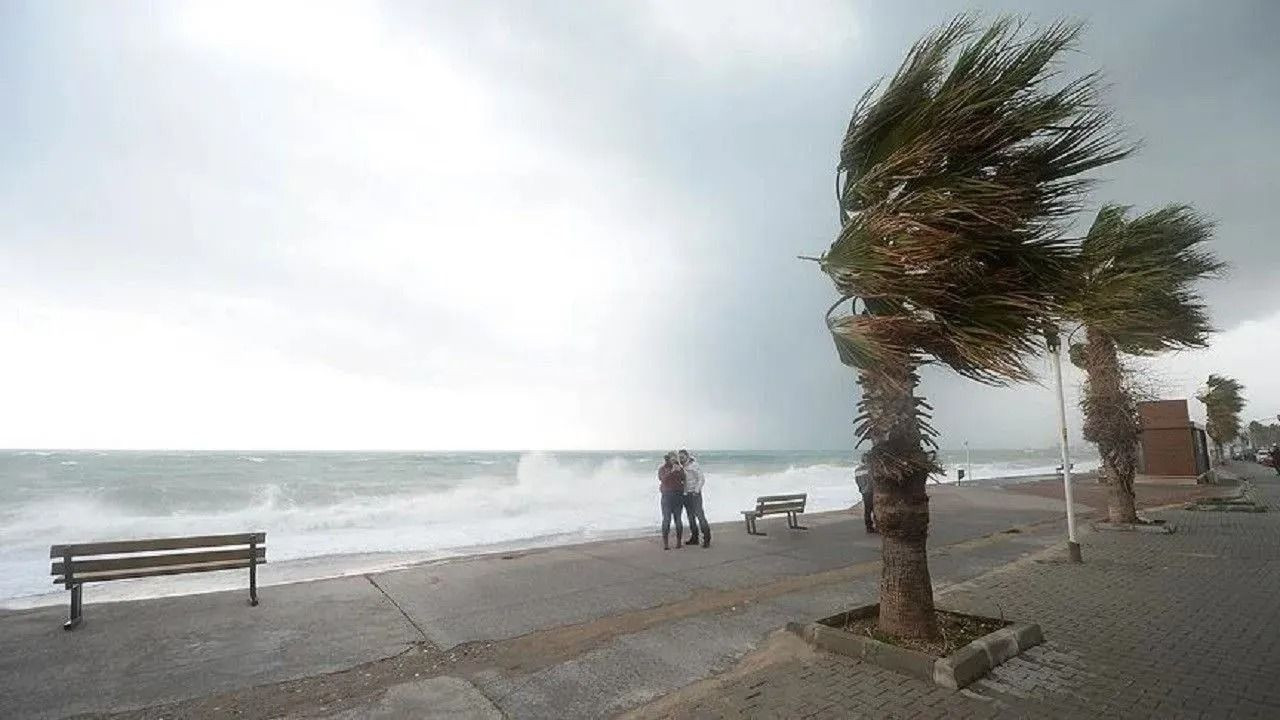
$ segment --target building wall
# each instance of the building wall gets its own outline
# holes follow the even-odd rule
[[[1166,476],[1194,476],[1199,474],[1194,441],[1193,428],[1189,425],[1179,428],[1166,428],[1144,429],[1142,433],[1142,443],[1145,473],[1149,475]]]
[[[1197,456],[1197,444],[1196,429],[1190,419],[1186,400],[1163,400],[1139,403],[1138,407],[1141,429],[1142,468],[1145,474],[1156,476],[1196,476],[1203,472],[1200,468],[1202,463]]]
[[[1144,429],[1151,428],[1185,427],[1191,424],[1186,400],[1163,400],[1159,401],[1140,402],[1138,408],[1141,424]]]

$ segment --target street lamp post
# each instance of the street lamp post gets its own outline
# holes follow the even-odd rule
[[[1057,403],[1057,414],[1059,441],[1064,488],[1068,533],[1068,547],[1069,557],[1072,562],[1082,562],[1081,550],[1076,535],[1074,503],[1065,409],[1065,402],[1062,377],[1061,360],[1061,339],[1055,331],[1048,331],[1045,336],[1053,370]]]

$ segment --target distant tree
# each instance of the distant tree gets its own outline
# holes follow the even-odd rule
[[[1239,414],[1245,404],[1242,394],[1243,386],[1233,378],[1211,374],[1208,379],[1205,387],[1197,397],[1205,405],[1207,417],[1206,433],[1213,440],[1219,461],[1223,461],[1223,445],[1239,436],[1241,429]]]
[[[1255,420],[1249,423],[1248,428],[1248,436],[1250,444],[1254,447],[1268,447],[1280,443],[1280,425],[1273,423],[1264,424],[1259,421]]]
[[[1126,378],[1120,355],[1145,356],[1168,350],[1205,346],[1211,329],[1205,309],[1193,287],[1198,280],[1218,274],[1225,266],[1203,247],[1212,234],[1212,224],[1186,205],[1170,205],[1127,220],[1128,207],[1109,205],[1102,208],[1080,247],[1079,261],[1066,290],[1065,315],[1085,330],[1085,342],[1071,347],[1071,359],[1087,373],[1083,402],[1085,438],[1097,445],[1102,462],[1100,479],[1109,486],[1108,515],[1110,522],[1131,523],[1137,520],[1133,484],[1138,462],[1139,427],[1133,378]]]
[[[917,42],[888,84],[873,86],[857,104],[839,152],[836,187],[842,230],[820,263],[841,297],[826,313],[841,361],[858,369],[862,394],[855,430],[859,442],[870,441],[869,462],[882,541],[879,629],[888,635],[909,638],[939,637],[926,549],[929,515],[926,481],[937,468],[926,400],[916,395],[919,366],[935,362],[971,379],[994,384],[1031,378],[1025,359],[1039,351],[1041,332],[1056,308],[1059,283],[1067,270],[1071,249],[1060,228],[1079,204],[1089,183],[1078,175],[1126,156],[1099,101],[1097,75],[1064,81],[1057,60],[1075,44],[1081,26],[1060,21],[1039,32],[1024,33],[1020,22],[1006,17],[979,31],[971,18],[960,17]]]

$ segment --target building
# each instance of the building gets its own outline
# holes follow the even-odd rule
[[[1190,420],[1187,399],[1138,402],[1141,435],[1141,446],[1139,472],[1145,475],[1166,478],[1174,477],[1195,481],[1209,471],[1209,457],[1204,429]]]

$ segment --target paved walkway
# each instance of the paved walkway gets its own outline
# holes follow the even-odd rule
[[[963,694],[943,691],[873,667],[815,652],[779,627],[874,599],[879,572],[879,538],[863,534],[860,513],[829,513],[806,518],[809,531],[787,531],[781,521],[768,523],[768,537],[748,537],[737,523],[716,527],[713,548],[662,552],[653,537],[482,557],[403,570],[266,588],[259,608],[247,608],[243,592],[96,604],[90,587],[84,627],[64,633],[61,606],[0,614],[0,718],[112,717],[137,719],[180,718],[593,718],[630,713],[640,717],[714,717],[1046,715],[1107,710],[1130,717],[1136,702],[1145,710],[1196,707],[1231,686],[1237,712],[1280,709],[1262,678],[1276,663],[1276,609],[1266,605],[1274,588],[1276,516],[1171,513],[1185,528],[1176,536],[1094,535],[1086,538],[1084,568],[1026,560],[1063,541],[1061,501],[982,487],[933,487],[930,548],[934,585],[958,606],[1041,621],[1051,641]],[[1247,647],[1260,661],[1232,661],[1235,647]],[[1142,692],[1167,688],[1165,707]],[[1257,621],[1246,628],[1237,620],[1243,611]]]
[[[1280,717],[1280,537],[1280,482],[1270,469],[1240,464],[1235,469],[1255,482],[1255,495],[1274,512],[1259,514],[1171,511],[1159,514],[1178,526],[1177,534],[1165,536],[1124,533],[1092,533],[1083,538],[1085,565],[1069,565],[1059,550],[1022,560],[939,594],[941,606],[1040,622],[1048,642],[997,668],[990,676],[958,694],[857,661],[824,653],[803,654],[706,681],[635,713],[635,717],[830,718],[871,717],[1118,717]]]
[[[739,523],[716,527],[713,547],[662,551],[654,537],[476,558],[382,573],[264,588],[261,607],[248,608],[243,591],[117,603],[95,603],[92,584],[86,592],[85,625],[71,633],[61,629],[65,607],[0,612],[0,718],[57,718],[83,713],[122,713],[130,717],[221,717],[340,716],[345,711],[415,718],[404,703],[447,690],[452,703],[478,700],[512,717],[592,718],[624,711],[733,666],[777,627],[873,596],[878,573],[879,539],[863,532],[860,513],[839,512],[805,517],[809,531],[787,531],[782,520],[762,523],[768,537],[747,536]],[[934,488],[934,574],[940,584],[961,582],[1054,542],[1060,537],[1061,503],[977,487]],[[458,682],[467,683],[479,693],[458,692]],[[445,677],[430,686],[399,687]]]

